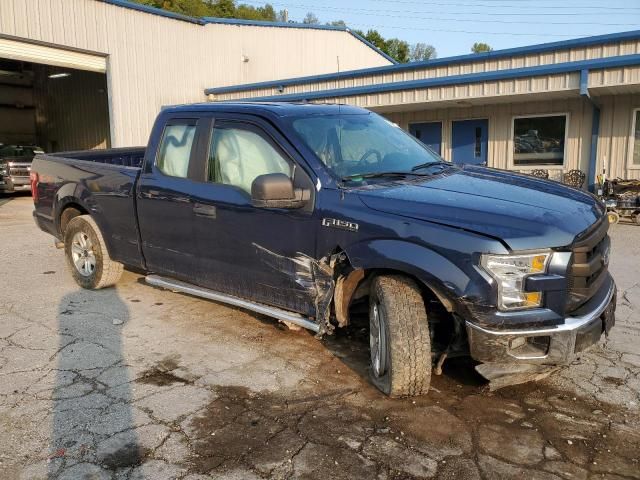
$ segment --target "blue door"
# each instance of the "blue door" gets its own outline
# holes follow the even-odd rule
[[[441,155],[442,126],[441,122],[429,122],[427,123],[421,123],[411,124],[409,127],[409,132],[423,143],[429,147],[438,154]]]
[[[488,135],[488,119],[480,119],[478,120],[470,120],[456,121],[452,122],[452,161],[455,163],[463,163],[481,165],[487,165]]]

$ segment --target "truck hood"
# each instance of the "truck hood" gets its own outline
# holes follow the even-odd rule
[[[578,234],[587,229],[603,215],[604,211],[599,203],[592,195],[557,183],[523,175],[480,167],[465,166],[437,176],[370,186],[358,190],[358,195],[365,205],[374,210],[463,229],[502,240],[513,250],[522,250],[569,246]]]

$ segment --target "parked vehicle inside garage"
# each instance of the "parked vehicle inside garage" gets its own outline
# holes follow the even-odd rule
[[[349,106],[271,103],[218,103],[165,108],[158,117],[146,148],[80,152],[36,156],[31,175],[35,222],[64,248],[73,279],[84,288],[95,289],[115,285],[125,267],[146,271],[149,284],[247,308],[307,328],[321,335],[350,324],[350,308],[364,304],[369,312],[371,377],[377,388],[394,397],[427,393],[434,362],[438,369],[446,356],[469,354],[480,363],[477,369],[490,380],[567,364],[614,326],[616,286],[608,270],[610,243],[604,206],[593,195],[538,178],[475,166],[459,167],[445,161],[398,127],[372,112]]]
[[[0,193],[11,193],[21,191],[30,190],[31,186],[30,181],[30,174],[31,164],[34,156],[45,152],[38,146],[4,145],[0,144]]]

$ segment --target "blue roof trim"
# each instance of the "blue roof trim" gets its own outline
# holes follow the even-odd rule
[[[476,54],[468,54],[424,61],[399,64],[388,66],[368,68],[321,75],[300,77],[248,84],[205,89],[205,94],[222,94],[264,88],[276,88],[282,86],[287,86],[331,80],[341,80],[366,75],[385,73],[394,73],[402,71],[459,63],[463,63],[487,59],[495,59],[533,53],[543,53],[560,49],[565,49],[579,47],[585,47],[598,44],[640,39],[640,30],[601,35],[512,48]]]
[[[394,65],[398,65],[399,62],[381,50],[363,37],[351,29],[347,28],[347,31],[353,36],[378,53]]]
[[[571,72],[580,72],[592,69],[612,68],[633,65],[640,65],[640,54],[628,55],[570,62],[555,64],[495,71],[466,74],[401,82],[386,83],[366,86],[291,94],[275,95],[246,99],[242,101],[295,101],[316,100],[328,98],[380,93],[415,89],[439,86],[458,85],[488,81],[492,81]]]
[[[126,0],[99,0],[105,3],[142,12],[156,15],[200,25],[205,25],[204,21],[200,19],[168,11],[145,5],[136,3]]]

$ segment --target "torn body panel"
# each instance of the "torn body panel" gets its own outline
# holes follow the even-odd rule
[[[265,265],[289,277],[299,286],[306,291],[314,306],[316,321],[319,327],[318,335],[332,332],[333,328],[330,322],[331,312],[331,304],[335,288],[334,268],[338,255],[327,256],[320,259],[316,259],[298,251],[292,258],[274,252],[254,243],[258,256]]]

